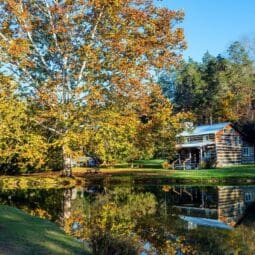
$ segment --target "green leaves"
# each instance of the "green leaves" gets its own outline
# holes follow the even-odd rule
[[[2,172],[9,170],[8,173],[12,173],[19,169],[39,169],[45,165],[45,156],[47,149],[46,140],[34,127],[33,121],[28,114],[28,105],[18,99],[16,94],[17,90],[15,83],[9,78],[4,76],[0,76],[0,165],[2,165]]]

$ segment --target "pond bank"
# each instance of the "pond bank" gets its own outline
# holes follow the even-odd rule
[[[171,170],[148,168],[103,168],[95,170],[86,168],[73,168],[73,178],[61,177],[59,172],[46,172],[22,175],[23,176],[0,176],[0,189],[4,189],[51,188],[64,188],[73,187],[77,185],[81,185],[84,186],[92,181],[106,179],[114,183],[120,183],[129,182],[155,184],[165,183],[174,184],[211,184],[215,185],[220,184],[255,184],[255,165],[245,165],[241,166],[204,170]]]
[[[0,255],[15,255],[19,254],[26,255],[35,255],[33,254],[42,255],[46,254],[49,255],[88,255],[90,254],[89,250],[73,238],[67,235],[56,225],[50,221],[31,216],[15,208],[7,206],[0,206]]]
[[[141,168],[103,168],[97,173],[92,173],[85,168],[77,168],[73,169],[74,175],[80,177],[84,177],[88,179],[94,179],[99,178],[110,177],[113,179],[124,179],[132,178],[137,181],[142,180],[143,182],[147,180],[153,179],[155,181],[158,179],[171,183],[219,183],[238,184],[242,183],[245,184],[251,184],[255,183],[255,165],[244,165],[233,167],[212,169],[202,170],[167,170],[163,169]]]

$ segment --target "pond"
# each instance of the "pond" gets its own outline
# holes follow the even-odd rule
[[[150,254],[243,254],[255,254],[255,219],[254,215],[255,186],[197,186],[164,184],[164,181],[157,185],[137,183],[131,180],[125,183],[115,184],[108,180],[103,179],[95,181],[91,181],[89,185],[65,189],[28,189],[0,190],[0,204],[10,205],[37,216],[48,219],[58,224],[69,234],[91,245],[93,254],[107,255],[114,254],[139,254],[143,255]]]

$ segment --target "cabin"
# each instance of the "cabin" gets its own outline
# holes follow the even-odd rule
[[[254,145],[245,140],[240,132],[230,123],[226,122],[210,125],[206,125],[194,127],[191,126],[177,136],[177,142],[176,146],[177,154],[177,159],[174,165],[175,169],[196,169],[200,166],[210,167],[215,166],[219,166],[217,167],[245,164],[254,163],[255,161]]]

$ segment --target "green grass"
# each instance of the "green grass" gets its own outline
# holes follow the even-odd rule
[[[134,160],[133,163],[134,167],[137,168],[147,168],[158,169],[162,169],[162,163],[165,161],[161,159],[152,159],[150,160]],[[132,163],[123,163],[121,164],[117,164],[113,167],[116,168],[130,168],[131,164]]]
[[[15,208],[4,206],[0,206],[0,255],[64,255],[84,255],[89,254],[88,249],[82,248],[82,244],[73,238],[65,234],[58,226],[51,222],[40,218],[31,216]]]
[[[235,166],[222,168],[199,170],[167,170],[160,168],[156,169],[156,168],[147,167],[147,165],[144,165],[144,168],[104,168],[100,170],[100,174],[109,174],[112,176],[129,176],[150,177],[158,177],[170,179],[182,179],[186,181],[191,180],[204,180],[208,181],[213,180],[221,180],[219,181],[233,179],[237,180],[238,179],[242,180],[247,179],[253,179],[255,182],[255,165],[245,165]],[[82,174],[87,172],[84,168],[77,168],[79,169],[74,169],[74,173]],[[143,163],[146,163],[146,161],[139,161]],[[161,162],[159,161],[153,161],[156,162]]]
[[[219,168],[214,169],[196,170],[170,170],[168,171],[173,174],[171,175],[176,178],[201,179],[207,179],[214,178],[218,179],[233,178],[255,178],[255,165],[240,165],[242,166],[238,166]]]
[[[150,165],[152,164],[160,166],[164,161],[165,160],[159,159],[151,159],[149,160],[135,160],[134,163],[142,164],[146,165]]]
[[[173,178],[192,179],[207,179],[214,178],[218,179],[231,178],[255,178],[255,165],[243,165],[235,166],[220,168],[213,169],[185,170],[166,170],[162,169],[162,164],[165,160],[157,159],[151,160],[138,160],[134,161],[134,169],[130,168],[127,164],[119,169],[113,170],[115,169],[106,169],[102,172],[117,173],[124,173],[126,176],[128,173],[133,174],[142,174],[149,175],[147,174],[165,176]],[[114,167],[118,169],[118,165]],[[123,170],[120,169],[123,168]]]

